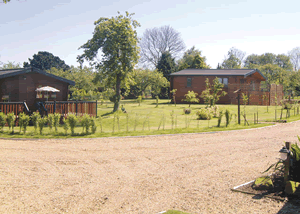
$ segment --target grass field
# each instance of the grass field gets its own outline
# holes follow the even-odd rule
[[[27,134],[19,133],[19,127],[15,127],[13,135],[7,126],[1,136],[9,138],[56,138],[99,137],[122,136],[154,135],[159,134],[189,133],[210,132],[260,127],[270,125],[275,121],[275,108],[277,113],[276,120],[280,119],[291,121],[300,120],[300,114],[297,114],[297,108],[290,110],[290,117],[286,118],[286,110],[282,110],[282,118],[281,117],[281,106],[269,106],[267,111],[267,106],[245,106],[241,105],[241,113],[246,109],[246,117],[249,124],[244,125],[244,119],[241,115],[241,124],[238,126],[237,109],[237,105],[218,105],[221,110],[230,110],[233,115],[230,125],[226,128],[225,116],[222,117],[221,127],[217,127],[218,119],[213,117],[211,120],[198,120],[196,113],[200,108],[204,108],[206,105],[195,104],[190,107],[191,114],[184,114],[184,109],[189,107],[189,104],[171,104],[165,100],[160,100],[157,108],[155,100],[151,99],[145,99],[140,105],[134,100],[122,100],[121,103],[125,108],[127,113],[112,114],[113,103],[107,101],[102,105],[98,105],[97,130],[95,134],[84,134],[81,127],[75,127],[75,133],[72,137],[69,130],[67,136],[62,127],[59,127],[57,133],[45,126],[42,136],[38,133],[38,129],[35,133],[33,126],[28,127]],[[254,124],[254,113],[257,120],[257,112],[258,114],[258,123]]]

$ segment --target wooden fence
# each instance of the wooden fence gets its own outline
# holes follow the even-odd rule
[[[84,114],[88,114],[88,115],[96,117],[97,115],[97,101],[46,101],[44,105],[47,110],[47,113],[59,113],[63,115],[66,115],[72,113],[77,115],[80,116]]]
[[[30,111],[29,110],[27,106],[26,102],[0,102],[0,111],[4,113],[5,114],[11,113],[12,111],[15,115],[19,115],[19,113],[26,112],[26,113]]]

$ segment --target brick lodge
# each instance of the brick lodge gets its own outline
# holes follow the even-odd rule
[[[206,87],[205,81],[208,78],[211,84],[215,78],[218,78],[220,82],[224,84],[223,90],[228,93],[217,102],[219,104],[237,104],[237,94],[233,93],[239,89],[240,89],[240,92],[246,94],[250,97],[248,103],[250,105],[275,105],[275,95],[277,98],[277,104],[281,104],[280,103],[284,96],[283,89],[282,85],[278,85],[274,84],[269,85],[263,84],[267,87],[262,87],[261,82],[266,81],[266,77],[257,69],[186,69],[170,74],[170,82],[171,84],[170,89],[177,89],[176,96],[176,103],[183,103],[184,95],[188,93],[188,91],[193,91],[197,93],[200,99],[200,103],[204,103],[204,100],[200,96],[202,92]],[[265,101],[262,97],[266,94],[267,98]]]

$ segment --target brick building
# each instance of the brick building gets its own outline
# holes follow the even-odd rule
[[[68,97],[68,85],[75,85],[75,82],[52,74],[33,67],[28,68],[22,68],[12,69],[0,70],[0,102],[21,102],[26,101],[26,102],[30,110],[35,110],[34,104],[39,101],[45,101],[47,95],[49,101],[53,100],[60,101],[67,101]],[[51,86],[61,91],[59,92],[46,94],[37,92],[36,89],[45,86]]]
[[[278,105],[283,98],[283,88],[281,85],[277,85],[273,84],[263,88],[261,84],[262,81],[266,81],[266,77],[257,69],[186,69],[181,71],[173,73],[170,76],[171,89],[177,89],[176,96],[176,103],[183,103],[184,95],[188,93],[188,91],[192,91],[196,92],[200,96],[202,92],[206,88],[205,80],[208,78],[211,84],[215,78],[218,78],[220,82],[224,84],[223,90],[227,92],[226,96],[221,97],[217,104],[237,104],[237,94],[233,92],[241,88],[241,93],[247,94],[250,98],[248,104],[253,105],[275,105],[275,95],[277,98]],[[267,100],[263,100],[263,95],[267,95]],[[200,103],[204,103],[204,99],[200,98]]]

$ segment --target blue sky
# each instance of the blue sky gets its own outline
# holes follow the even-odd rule
[[[77,49],[91,38],[94,28],[94,22],[101,17],[111,17],[117,15],[117,11],[135,13],[133,17],[142,25],[137,30],[140,37],[147,28],[159,27],[165,25],[169,25],[182,34],[181,35],[188,49],[195,45],[207,59],[207,63],[214,68],[223,61],[225,55],[232,46],[244,51],[248,55],[253,53],[258,54],[269,52],[277,54],[286,53],[296,47],[300,47],[300,29],[299,25],[300,11],[300,1],[296,0],[279,1],[275,0],[256,0],[240,1],[234,0],[186,1],[172,0],[174,1],[150,0],[146,1],[140,0],[113,0],[109,1],[95,0],[53,0],[49,1],[35,0],[12,0],[6,4],[0,3],[0,62],[14,61],[22,64],[39,51],[47,51],[64,60],[67,64],[77,66],[76,56],[82,52]]]

